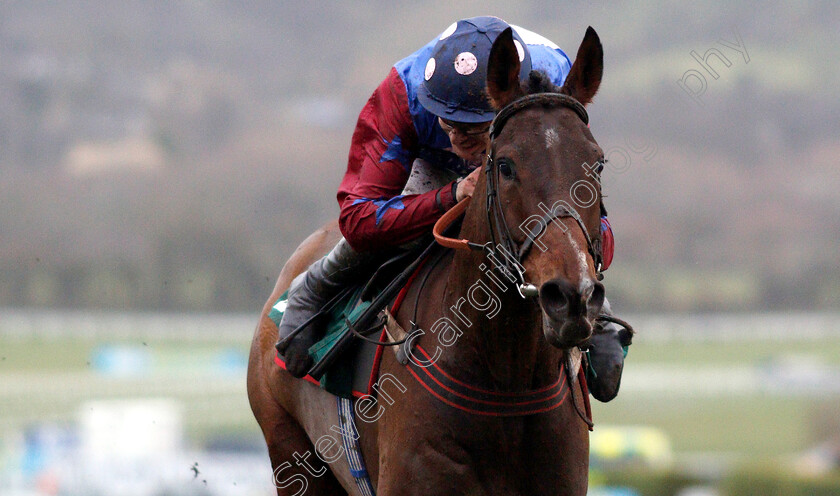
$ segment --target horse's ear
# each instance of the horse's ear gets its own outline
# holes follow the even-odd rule
[[[519,74],[521,66],[517,49],[513,40],[512,30],[509,26],[497,37],[492,46],[489,56],[487,74],[487,93],[494,108],[499,110],[523,94],[519,81]]]
[[[632,343],[633,333],[629,330],[623,327],[618,333],[619,341],[622,346],[630,346]]]
[[[577,55],[563,86],[560,91],[574,98],[584,105],[590,103],[598,90],[601,82],[603,71],[603,49],[599,37],[591,25],[586,31],[584,38],[578,50]]]

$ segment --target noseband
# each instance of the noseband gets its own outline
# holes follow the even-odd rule
[[[546,213],[540,218],[540,227],[536,233],[530,232],[525,241],[519,246],[515,242],[505,219],[499,188],[499,169],[495,160],[495,141],[511,116],[525,109],[537,106],[548,107],[563,107],[573,109],[585,124],[589,123],[588,115],[583,105],[570,96],[559,93],[538,93],[521,98],[504,107],[495,117],[489,129],[490,136],[489,151],[485,167],[486,181],[486,208],[491,240],[484,244],[476,243],[463,239],[457,240],[443,236],[443,231],[463,213],[469,203],[469,197],[442,216],[435,225],[433,232],[438,243],[451,248],[481,250],[495,263],[497,268],[515,277],[517,290],[523,298],[537,296],[539,292],[535,285],[525,282],[523,262],[535,240],[553,219],[569,217],[575,220],[585,237],[588,251],[593,259],[598,279],[602,279],[601,268],[602,259],[600,241],[597,237],[594,242],[577,210],[566,205]],[[506,252],[504,256],[498,257],[497,248]]]

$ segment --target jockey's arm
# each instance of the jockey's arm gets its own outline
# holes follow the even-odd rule
[[[336,195],[340,205],[339,228],[349,244],[357,251],[374,251],[403,244],[431,230],[434,223],[445,211],[455,205],[452,182],[438,189],[415,195],[400,195],[408,179],[411,165],[416,157],[418,139],[416,129],[409,113],[405,86],[393,68],[389,75],[375,91],[361,112],[352,139],[347,171]]]

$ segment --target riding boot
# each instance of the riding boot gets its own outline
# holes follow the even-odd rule
[[[323,318],[313,318],[320,310],[350,282],[355,280],[369,268],[376,256],[370,252],[361,253],[354,251],[343,237],[329,254],[314,263],[303,273],[296,277],[290,286],[286,308],[278,328],[279,338],[276,348],[284,356],[287,372],[296,377],[304,377],[314,363],[308,351],[311,346],[323,338],[325,331],[325,323]],[[289,338],[296,329],[305,324],[293,337]]]
[[[587,372],[586,376],[589,389],[593,397],[602,402],[608,402],[617,396],[619,390],[625,357],[632,340],[633,330],[605,320],[598,320],[593,331],[593,335],[590,339],[587,354]],[[605,300],[601,314],[609,317],[613,315],[610,308],[609,302]]]

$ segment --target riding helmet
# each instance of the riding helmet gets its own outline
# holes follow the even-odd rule
[[[451,121],[467,123],[478,123],[492,120],[495,113],[488,100],[485,92],[488,60],[493,43],[500,33],[511,26],[497,17],[483,16],[459,20],[443,32],[437,41],[428,60],[418,60],[418,63],[425,63],[424,78],[418,91],[418,98],[425,109],[438,116]],[[513,29],[513,36],[521,64],[520,79],[526,78],[531,69],[531,59],[527,46],[520,36]]]

